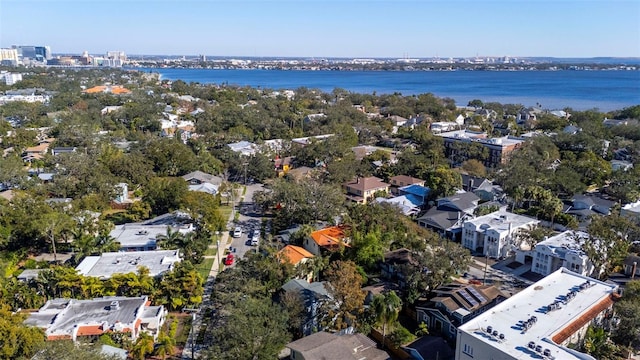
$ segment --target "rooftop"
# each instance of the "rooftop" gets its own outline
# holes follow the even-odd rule
[[[627,212],[631,212],[640,214],[640,201],[636,201],[638,202],[626,204],[622,208],[622,210],[624,210]]]
[[[59,336],[71,337],[74,329],[78,328],[78,335],[93,335],[92,330],[97,336],[118,324],[131,325],[140,317],[139,311],[147,304],[147,296],[139,297],[104,297],[91,300],[59,299],[49,300],[38,312],[30,314],[25,323],[29,325],[46,328],[46,335],[54,337]]]
[[[487,137],[487,134],[483,132],[478,132],[467,130],[457,130],[455,131],[443,132],[435,135],[445,138],[452,139],[459,139],[463,140],[476,141],[480,142],[484,144],[493,145],[503,146],[516,145],[524,142],[525,141],[522,137],[507,136],[492,138]]]
[[[336,359],[349,360],[385,360],[390,358],[387,353],[377,348],[374,342],[362,334],[343,335],[341,336],[321,331],[292,342],[286,345],[290,350],[301,352],[306,360]]]
[[[315,256],[309,252],[305,249],[301,247],[293,245],[287,245],[282,249],[278,252],[278,256],[281,262],[288,262],[294,265],[296,265],[306,258],[312,258]]]
[[[116,274],[136,273],[141,266],[148,267],[150,276],[156,276],[172,269],[174,263],[181,261],[179,254],[179,250],[158,250],[156,251],[122,252],[114,252],[104,253],[100,256],[88,256],[77,266],[76,270],[82,275],[106,279]]]
[[[550,355],[557,360],[566,359],[577,359],[578,357],[559,344],[592,319],[600,312],[613,303],[612,296],[617,286],[598,281],[572,272],[563,268],[553,273],[499,304],[474,319],[459,327],[459,331],[466,333],[484,342],[517,359],[540,359],[540,355],[529,347],[530,342],[550,350]],[[488,334],[488,327],[492,327],[492,335]],[[558,308],[548,311],[549,307],[554,308],[556,303]],[[572,291],[574,295],[567,296]],[[526,326],[528,320],[530,325]]]
[[[344,232],[345,228],[341,226],[332,226],[319,230],[315,231],[310,234],[311,238],[321,247],[334,247],[343,245],[346,246],[350,246],[345,243],[345,234]]]
[[[366,191],[381,189],[386,189],[389,185],[381,180],[380,178],[374,177],[367,177],[361,178],[359,177],[355,179],[344,184],[350,189],[360,190],[364,193]]]
[[[564,258],[566,252],[571,251],[576,253],[579,255],[584,255],[582,247],[585,241],[589,239],[589,235],[587,233],[580,231],[565,231],[561,233],[548,238],[545,240],[540,242],[535,246],[547,246],[555,253]]]
[[[514,230],[520,227],[530,224],[536,224],[540,221],[529,217],[507,212],[505,208],[502,208],[495,212],[466,221],[466,223],[474,224],[478,229],[484,225],[488,225],[486,231],[490,229],[502,234],[509,232],[510,229]]]

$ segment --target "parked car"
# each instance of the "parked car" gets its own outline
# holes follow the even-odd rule
[[[233,264],[234,262],[234,255],[231,253],[229,253],[226,257],[224,261],[224,264],[228,266]]]
[[[238,238],[242,236],[242,231],[241,227],[237,227],[234,229],[233,236],[234,238]]]
[[[256,229],[256,230],[253,231],[253,234],[250,242],[251,246],[256,246],[259,244],[260,236],[260,231]]]

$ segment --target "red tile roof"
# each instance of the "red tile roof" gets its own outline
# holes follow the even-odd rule
[[[102,325],[83,325],[78,328],[77,336],[85,336],[96,335],[100,335],[104,333],[104,330],[102,329]]]

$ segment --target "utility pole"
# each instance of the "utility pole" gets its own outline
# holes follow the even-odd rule
[[[194,335],[194,331],[196,316],[196,312],[192,313],[192,318],[191,335],[191,359],[194,360],[195,358],[194,351],[195,353]]]

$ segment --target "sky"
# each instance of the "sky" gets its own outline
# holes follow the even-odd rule
[[[334,57],[367,58],[377,57],[400,58],[499,56],[523,57],[640,57],[640,0],[401,0],[183,0],[0,0],[0,48],[15,45],[49,45],[54,53],[78,53],[102,54],[111,50],[121,50],[128,54],[175,55],[307,57],[314,58]]]

